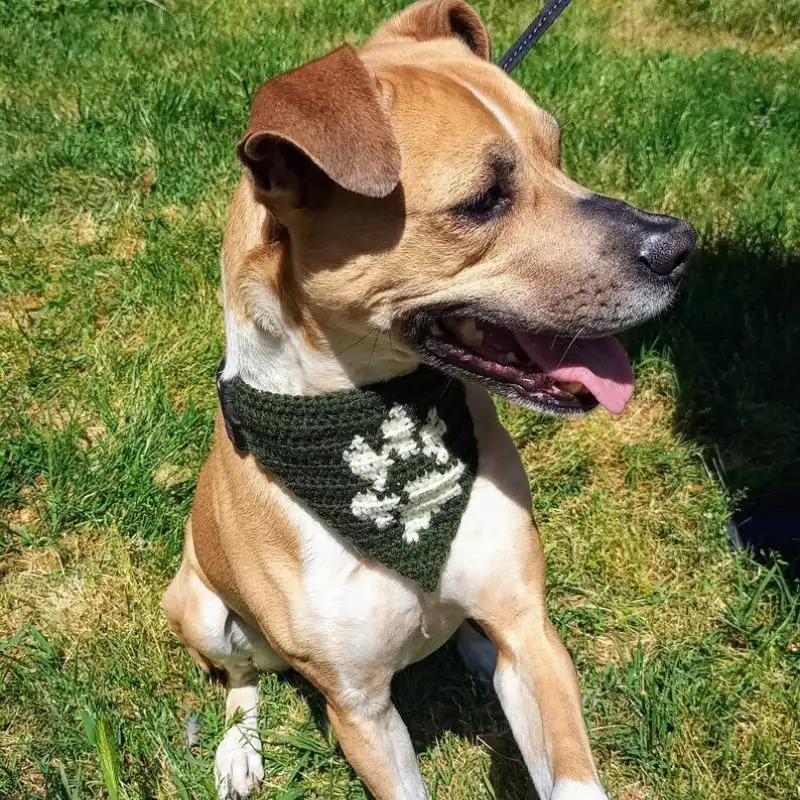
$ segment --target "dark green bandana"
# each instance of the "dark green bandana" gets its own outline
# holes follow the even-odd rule
[[[251,451],[261,466],[272,473],[319,517],[352,542],[358,551],[412,579],[425,591],[434,591],[468,501],[478,464],[477,447],[463,385],[424,365],[410,374],[371,386],[319,396],[284,395],[256,390],[237,377],[218,385],[227,427],[239,450]]]

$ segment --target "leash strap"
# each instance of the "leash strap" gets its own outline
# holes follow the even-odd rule
[[[512,46],[498,62],[498,66],[509,74],[542,37],[549,28],[567,8],[572,0],[549,0],[535,18]]]

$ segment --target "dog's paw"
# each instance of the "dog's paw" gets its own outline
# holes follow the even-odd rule
[[[550,796],[550,800],[607,800],[607,795],[597,783],[593,782],[584,782],[566,778],[559,778],[556,782],[552,792]]]
[[[262,782],[264,774],[260,740],[257,732],[250,727],[239,724],[230,728],[217,748],[215,762],[215,780],[219,800],[245,800]]]

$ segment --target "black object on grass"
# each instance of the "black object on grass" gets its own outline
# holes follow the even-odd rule
[[[738,549],[750,549],[757,557],[764,558],[773,552],[795,569],[800,569],[800,497],[774,496],[755,500],[734,515],[728,525],[728,534],[734,547]]]

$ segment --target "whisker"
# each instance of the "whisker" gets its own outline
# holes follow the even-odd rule
[[[377,345],[378,340],[380,335],[380,330],[376,330],[376,335],[370,357],[368,361],[367,370],[371,364],[371,361],[374,355]]]
[[[439,397],[434,404],[434,409],[443,397],[453,380],[453,376],[448,376],[448,379],[444,387],[442,392]]]
[[[585,325],[579,331],[573,338],[563,353],[556,368],[560,367],[569,350],[579,337],[585,328]]]
[[[332,354],[337,357],[348,351],[363,341],[374,332],[371,328],[365,335],[361,337],[351,344],[341,350]]]

